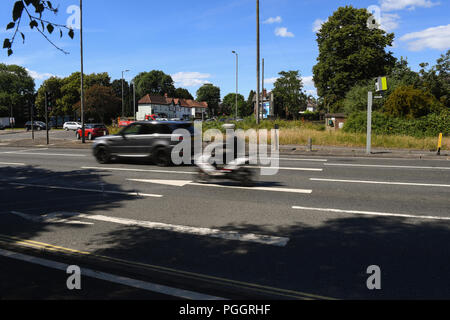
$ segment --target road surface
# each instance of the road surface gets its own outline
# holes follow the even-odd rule
[[[94,298],[109,290],[108,285],[134,288],[104,297],[119,298],[140,297],[154,299],[169,297],[178,299],[450,299],[450,162],[446,160],[428,160],[381,158],[309,157],[281,156],[278,175],[260,176],[256,186],[245,188],[229,182],[195,183],[195,170],[191,166],[159,168],[144,162],[125,161],[108,165],[98,165],[89,150],[0,148],[0,249],[0,260],[19,267],[3,268],[0,297],[35,296],[29,287],[21,291],[24,269],[33,270],[28,276],[38,279],[45,273],[54,280],[51,284],[39,283],[34,288],[49,293],[41,298],[74,297],[72,292],[66,292],[67,272],[53,268],[53,264],[80,265],[83,280],[96,286],[83,286],[81,298]],[[367,284],[373,274],[367,271],[370,266],[379,266],[379,289],[370,290]],[[95,278],[90,271],[108,274],[106,278]],[[18,257],[7,256],[6,252],[18,253]]]

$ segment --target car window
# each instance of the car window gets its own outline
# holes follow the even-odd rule
[[[172,126],[172,132],[178,129],[183,129],[188,130],[192,135],[194,132],[194,127],[189,123],[185,123],[183,124],[176,124]]]
[[[154,134],[155,132],[155,126],[151,125],[142,125],[139,134],[143,135],[147,135]]]
[[[168,125],[164,124],[157,124],[159,125],[155,125],[155,130],[157,134],[170,134],[174,131]]]
[[[135,135],[139,134],[139,133],[141,129],[141,125],[137,124],[133,124],[123,129],[121,132],[122,135]]]

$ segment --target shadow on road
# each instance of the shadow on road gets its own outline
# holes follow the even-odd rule
[[[139,261],[167,267],[281,288],[294,290],[337,298],[350,299],[450,299],[450,224],[422,223],[413,224],[401,219],[370,218],[352,217],[331,219],[319,227],[300,225],[279,228],[275,235],[289,237],[291,241],[284,248],[204,237],[199,237],[131,227],[101,235],[97,240],[109,243],[113,247],[96,252],[102,255],[126,258],[133,261]],[[381,269],[382,290],[372,291],[367,289],[367,280],[371,274],[367,274],[367,268],[372,265],[378,265]],[[263,227],[255,225],[228,225],[220,230],[240,231],[246,233],[271,234]]]

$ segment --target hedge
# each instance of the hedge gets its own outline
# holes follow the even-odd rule
[[[424,117],[409,120],[400,118],[394,118],[379,112],[374,112],[372,116],[372,130],[374,134],[385,135],[404,135],[417,137],[421,138],[426,137],[433,137],[442,133],[447,136],[450,135],[450,111],[446,110],[439,114],[430,114]],[[344,132],[355,133],[366,133],[367,129],[367,112],[358,112],[350,115],[344,127]]]

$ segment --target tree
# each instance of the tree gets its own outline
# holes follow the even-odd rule
[[[20,35],[24,43],[25,41],[25,36],[21,28],[21,24],[24,20],[31,30],[34,30],[39,33],[56,48],[66,54],[68,53],[56,45],[49,37],[53,33],[56,28],[59,30],[59,36],[63,38],[63,33],[67,31],[70,38],[74,39],[74,31],[67,26],[51,22],[43,18],[46,13],[52,13],[56,15],[58,12],[58,8],[55,8],[51,1],[43,0],[20,0],[15,2],[12,11],[12,21],[6,25],[6,30],[14,29],[14,32],[11,38],[5,38],[3,44],[3,48],[7,50],[9,56],[13,54],[12,48],[16,39],[17,35]]]
[[[222,104],[222,108],[220,111],[221,114],[232,115],[234,116],[236,112],[236,93],[230,93],[224,97]],[[246,112],[247,104],[243,95],[239,94],[237,95],[238,109],[238,116],[242,117],[246,116]]]
[[[107,87],[100,85],[96,84],[86,90],[86,98],[85,103],[86,111],[86,115],[95,119],[103,123],[111,123],[111,119],[115,118],[121,111],[121,99],[118,98],[111,87]],[[77,102],[76,108],[79,108],[81,102]]]
[[[134,82],[136,86],[136,93],[140,99],[147,94],[161,95],[168,94],[169,96],[173,96],[175,91],[174,82],[171,76],[164,73],[165,72],[155,70],[148,72],[143,72],[139,74],[134,78]]]
[[[203,102],[207,102],[208,104],[208,108],[209,114],[210,116],[214,116],[218,115],[219,110],[219,106],[221,97],[220,88],[214,86],[214,85],[210,84],[206,84],[204,85],[198,89],[197,94],[197,101]]]
[[[33,78],[30,76],[25,68],[15,65],[0,64],[0,116],[9,116],[11,115],[16,118],[16,122],[25,122],[26,120],[25,115],[28,111],[34,95],[35,85]]]
[[[437,60],[437,64],[427,71],[428,64],[423,62],[420,66],[422,67],[420,74],[422,77],[422,85],[425,89],[430,91],[440,102],[450,109],[450,50],[448,50],[444,56],[444,54]]]
[[[438,113],[443,110],[443,106],[430,92],[417,89],[412,86],[400,86],[389,96],[384,107],[385,112],[390,116],[394,117],[407,118],[412,119],[422,117],[434,112]]]
[[[289,71],[287,72],[283,71],[279,73],[279,77],[280,76],[274,84],[273,92],[275,97],[275,102],[278,106],[279,110],[281,107],[287,119],[291,117],[296,119],[299,113],[302,109],[306,110],[307,102],[306,103],[307,98],[306,94],[302,92],[303,84],[300,73],[299,71]]]
[[[317,41],[319,49],[318,63],[313,67],[314,80],[319,96],[325,98],[325,104],[332,106],[340,100],[344,99],[346,94],[358,81],[370,79],[387,74],[394,65],[396,60],[390,52],[386,52],[385,47],[393,45],[394,33],[388,33],[380,29],[369,29],[367,24],[370,14],[366,9],[357,9],[351,6],[346,6],[338,9],[322,26],[317,35]]]
[[[131,114],[134,112],[132,111],[128,112],[126,111],[130,109],[128,108],[132,108],[133,100],[133,95],[132,89],[133,91],[132,85],[129,83],[124,79],[123,82],[123,96],[125,109],[125,113],[127,114]],[[118,80],[114,80],[111,85],[112,90],[115,96],[120,99],[121,102],[122,100],[122,81],[123,80],[119,79]]]
[[[195,99],[193,97],[187,89],[181,88],[176,88],[173,95],[174,98],[183,99],[191,100]]]
[[[37,96],[35,101],[37,112],[37,116],[41,118],[45,117],[45,92],[51,93],[52,99],[50,102],[52,106],[52,111],[48,114],[51,116],[63,116],[68,114],[67,111],[70,111],[70,114],[72,114],[71,109],[69,110],[64,109],[61,103],[62,94],[61,89],[63,85],[63,79],[55,77],[51,77],[43,82],[41,86],[38,90]]]

